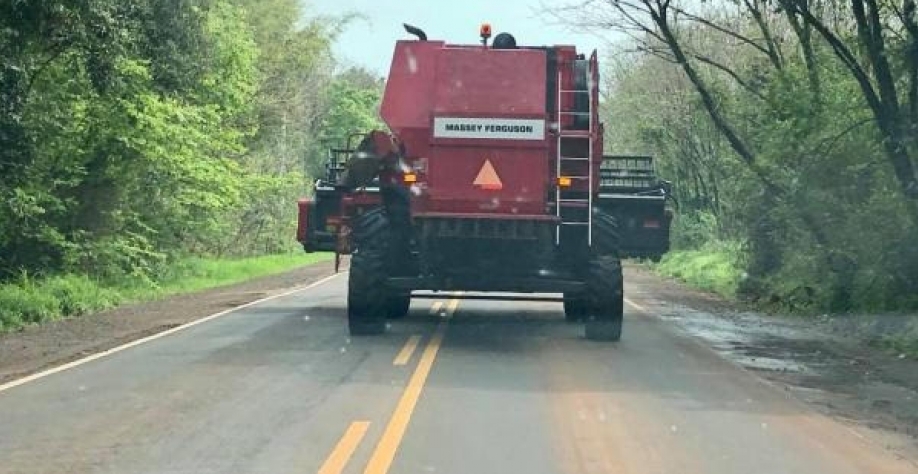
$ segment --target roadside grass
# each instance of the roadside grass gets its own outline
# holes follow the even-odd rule
[[[897,334],[887,334],[880,337],[873,341],[873,345],[879,347],[892,355],[897,355],[900,357],[907,357],[913,359],[918,359],[918,324],[912,324],[911,327],[905,328]]]
[[[729,300],[735,301],[739,298],[738,291],[743,280],[743,273],[738,246],[721,243],[713,243],[696,250],[676,250],[669,252],[658,264],[650,264],[651,269],[659,274],[672,277],[692,287],[716,293]],[[849,329],[855,332],[854,337],[877,349],[894,356],[918,360],[918,319],[901,327],[896,325],[897,329],[870,329],[885,316],[869,313],[857,314],[861,325],[856,329]],[[786,304],[782,306],[756,304],[759,309],[772,310],[785,315],[800,314],[804,315],[812,314],[812,309],[799,313]],[[783,282],[772,283],[779,287]],[[784,286],[793,286],[793,281]]]
[[[124,304],[153,300],[172,295],[195,292],[200,290],[233,284],[264,276],[281,273],[292,269],[332,258],[332,253],[291,253],[247,258],[225,259],[188,258],[175,263],[160,273],[155,280],[128,280],[111,283],[100,282],[85,275],[66,275],[40,279],[25,277],[14,283],[0,284],[0,332],[8,332],[30,325],[103,311]]]
[[[743,276],[743,272],[739,264],[739,250],[736,245],[724,243],[708,245],[696,250],[674,250],[666,254],[660,262],[653,265],[653,269],[659,273],[679,280],[699,289],[716,293],[726,298],[734,299]]]

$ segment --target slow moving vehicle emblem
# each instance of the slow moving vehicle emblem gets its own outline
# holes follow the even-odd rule
[[[495,169],[489,160],[486,160],[483,166],[479,172],[473,183],[474,185],[479,187],[484,190],[495,191],[501,190],[503,186],[502,182]]]

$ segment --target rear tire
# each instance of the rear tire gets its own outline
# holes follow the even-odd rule
[[[379,209],[367,213],[354,220],[354,236],[356,248],[351,260],[348,288],[348,304],[347,311],[349,332],[353,336],[384,334],[386,327],[386,317],[389,310],[390,292],[386,283],[386,265],[388,249],[388,221],[383,211]]]
[[[389,319],[400,319],[406,316],[410,307],[411,297],[410,293],[394,293],[389,296],[387,307],[386,317]]]
[[[584,294],[573,294],[565,293],[563,301],[565,320],[569,322],[578,322],[582,321],[586,318],[588,311],[588,301]]]
[[[587,278],[588,298],[588,314],[586,318],[585,335],[587,339],[599,341],[617,341],[621,339],[623,320],[623,277],[619,255],[620,237],[617,220],[614,216],[599,208],[593,208],[593,240]]]
[[[621,338],[623,322],[623,278],[621,265],[618,257],[610,256],[597,256],[590,263],[588,289],[589,312],[585,327],[585,335],[587,339],[598,341],[617,341]]]

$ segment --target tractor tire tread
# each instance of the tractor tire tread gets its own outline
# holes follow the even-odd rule
[[[585,327],[585,334],[587,339],[601,341],[618,341],[621,337],[623,321],[623,279],[621,263],[618,257],[603,255],[605,256],[594,256],[591,260],[589,266],[588,292],[589,298],[589,311]]]
[[[389,311],[390,292],[386,290],[386,261],[389,243],[388,224],[384,211],[377,209],[359,216],[354,223],[354,235],[356,250],[352,256],[348,284],[348,300],[347,310],[349,333],[355,336],[381,334],[386,330],[386,317]]]

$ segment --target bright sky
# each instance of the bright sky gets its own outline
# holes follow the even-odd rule
[[[402,24],[407,23],[420,27],[427,33],[429,39],[468,44],[479,42],[478,29],[482,21],[491,23],[494,35],[503,32],[513,33],[519,45],[536,46],[562,44],[575,44],[581,52],[588,54],[594,49],[603,50],[604,40],[592,35],[575,33],[568,27],[560,25],[556,18],[542,11],[541,0],[307,0],[308,12],[329,15],[341,15],[356,11],[366,18],[355,20],[339,39],[335,47],[337,57],[352,64],[364,66],[383,76],[387,76],[395,40],[413,38],[405,33]],[[563,0],[545,4],[562,5]]]

